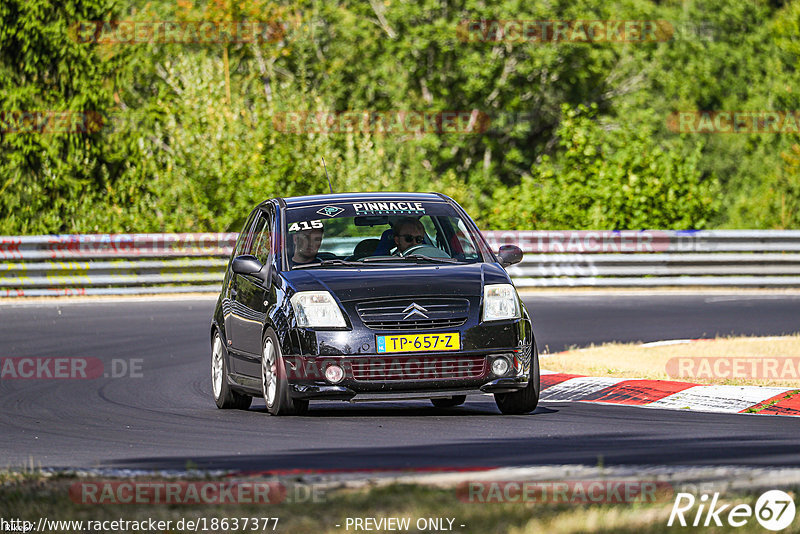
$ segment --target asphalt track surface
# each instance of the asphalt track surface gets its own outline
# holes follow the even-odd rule
[[[46,467],[160,469],[198,468],[261,471],[293,469],[389,469],[563,464],[648,465],[711,465],[800,466],[800,418],[698,413],[576,403],[543,402],[532,416],[502,416],[489,396],[473,396],[462,408],[434,409],[426,400],[403,403],[313,403],[308,416],[292,418],[269,417],[260,399],[247,411],[217,410],[210,395],[208,325],[214,301],[200,300],[4,304],[0,306],[1,357],[83,356],[102,359],[107,372],[113,359],[141,359],[141,377],[97,378],[90,380],[0,380],[0,468],[32,463]],[[800,295],[584,295],[566,294],[525,297],[527,308],[532,312],[539,345],[552,351],[606,341],[648,341],[732,334],[775,335],[800,331]]]

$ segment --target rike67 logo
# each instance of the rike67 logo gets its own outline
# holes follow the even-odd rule
[[[780,490],[770,490],[760,496],[753,507],[747,504],[743,504],[719,503],[719,493],[714,493],[712,497],[707,494],[702,494],[698,500],[691,493],[677,493],[667,526],[679,525],[683,527],[714,526],[722,527],[724,522],[733,527],[740,527],[751,524],[753,516],[763,528],[773,531],[779,531],[792,524],[796,513],[794,500],[790,495]]]

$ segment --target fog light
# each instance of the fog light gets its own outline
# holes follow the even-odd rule
[[[326,368],[325,373],[325,377],[327,381],[334,384],[340,382],[344,377],[344,371],[340,366],[336,365],[331,365]]]
[[[503,357],[500,357],[495,359],[492,363],[492,371],[494,375],[499,376],[503,376],[508,372],[509,368],[509,363],[507,359]]]

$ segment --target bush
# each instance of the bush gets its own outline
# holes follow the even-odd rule
[[[564,117],[558,130],[560,150],[554,159],[546,158],[531,170],[532,175],[518,186],[496,192],[490,223],[494,228],[579,229],[633,229],[656,228],[676,229],[703,228],[714,214],[714,197],[719,187],[713,179],[703,180],[697,168],[703,146],[698,145],[687,153],[677,148],[656,143],[648,131],[623,124],[602,127],[596,119],[598,109],[580,106],[574,110],[565,105],[562,109]]]

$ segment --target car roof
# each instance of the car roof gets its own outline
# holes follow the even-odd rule
[[[324,194],[281,198],[277,200],[288,208],[304,207],[328,202],[332,203],[339,202],[357,202],[362,201],[367,202],[386,201],[407,201],[448,202],[449,199],[443,195],[436,193],[389,192],[359,192],[355,193],[344,193]]]

